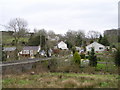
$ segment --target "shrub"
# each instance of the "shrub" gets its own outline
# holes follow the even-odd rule
[[[50,71],[56,70],[58,65],[58,61],[57,58],[51,58],[48,62],[48,69],[52,70]]]
[[[73,58],[74,56],[74,61],[75,63],[80,65],[81,63],[81,58],[79,54],[77,53],[79,52],[75,52]]]
[[[76,50],[75,46],[74,48],[73,46],[72,49],[73,54],[75,54]]]
[[[85,59],[85,54],[83,53],[81,54],[80,55],[81,59]]]
[[[85,58],[88,59],[89,59],[89,55],[86,55]]]
[[[99,57],[96,59],[99,61],[101,61],[101,58]]]

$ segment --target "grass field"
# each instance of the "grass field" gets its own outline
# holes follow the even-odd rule
[[[15,39],[12,37],[6,37],[8,38],[3,38],[3,42],[6,43],[10,43]],[[27,42],[29,38],[20,38],[19,42],[20,41],[22,41]]]
[[[115,75],[99,75],[87,74],[71,73],[40,73],[42,74],[37,74],[33,75],[29,74],[15,75],[8,75],[3,77],[3,82],[2,80],[3,86],[3,88],[115,88],[119,87],[117,85],[118,81],[117,77],[119,76]]]
[[[6,44],[10,44],[14,39],[15,38],[11,35],[8,34],[10,33],[2,33],[2,43]],[[29,37],[22,37],[18,40],[21,42],[24,42],[22,41],[27,42],[28,42]]]

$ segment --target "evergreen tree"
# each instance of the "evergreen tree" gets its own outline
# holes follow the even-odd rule
[[[77,53],[79,52],[75,52],[73,58],[74,56],[74,62],[79,65],[81,64],[81,58],[79,54]]]
[[[98,43],[101,43],[102,38],[103,38],[101,34],[98,41]]]
[[[97,66],[97,57],[95,55],[94,48],[92,48],[90,54],[89,54],[90,66],[95,67]]]
[[[76,51],[76,49],[74,45],[72,48],[73,56]]]
[[[110,44],[106,36],[102,37],[102,36],[101,34],[98,40],[98,43],[102,44],[106,46],[109,46]]]
[[[118,73],[120,76],[120,46],[116,49],[118,50],[114,53],[115,63],[115,64],[118,68]]]
[[[86,45],[87,47],[86,41],[83,41],[83,48],[85,52],[86,50]]]
[[[66,43],[68,48],[71,49],[72,49],[73,46],[71,42],[69,41],[64,42]]]
[[[115,62],[116,66],[120,67],[120,47],[118,47],[116,52],[114,53],[115,57]]]
[[[120,42],[120,35],[118,35],[118,42]]]
[[[101,40],[101,42],[100,43],[106,46],[109,46],[110,44],[106,36],[104,36]]]

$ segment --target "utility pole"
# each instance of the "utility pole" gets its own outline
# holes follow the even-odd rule
[[[41,33],[40,35],[40,48],[41,46]]]

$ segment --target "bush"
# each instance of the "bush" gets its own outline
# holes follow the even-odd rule
[[[86,55],[85,58],[88,59],[89,59],[89,55]]]
[[[72,49],[73,54],[75,54],[76,50],[75,46],[74,48],[73,46]]]
[[[51,58],[48,62],[48,69],[50,69],[50,71],[53,71],[57,69],[58,65],[58,59],[56,58]]]
[[[73,58],[74,56],[74,61],[75,63],[80,65],[81,63],[81,58],[79,54],[77,53],[79,52],[75,52]]]
[[[98,57],[97,60],[100,61],[101,61],[100,57]]]

